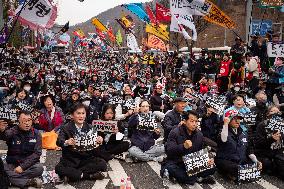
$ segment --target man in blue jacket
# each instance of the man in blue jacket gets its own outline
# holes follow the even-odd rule
[[[202,133],[195,128],[197,128],[198,114],[194,111],[189,111],[184,115],[184,119],[183,123],[171,131],[168,138],[166,146],[166,150],[167,158],[165,164],[161,170],[168,170],[170,178],[174,178],[180,183],[194,185],[195,182],[198,182],[210,184],[215,184],[215,180],[209,175],[213,175],[215,171],[215,168],[208,169],[204,171],[192,176],[188,176],[184,162],[182,157],[189,154],[199,151],[205,148],[204,142],[204,138]],[[208,165],[211,166],[214,164],[214,160],[209,158]]]
[[[42,188],[42,181],[36,177],[41,176],[43,171],[43,166],[39,162],[42,151],[42,143],[41,134],[36,130],[32,128],[32,118],[30,113],[25,111],[21,111],[19,115],[19,125],[11,128],[7,130],[7,123],[0,119],[0,139],[5,140],[8,147],[7,157],[6,160],[7,164],[4,164],[4,168],[9,177],[11,184],[12,184],[21,188],[32,186],[38,188]]]

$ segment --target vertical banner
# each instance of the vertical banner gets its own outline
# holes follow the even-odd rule
[[[142,51],[140,50],[135,37],[132,33],[129,34],[127,34],[127,46],[133,51],[137,52],[138,51]]]

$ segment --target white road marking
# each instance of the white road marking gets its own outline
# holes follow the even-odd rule
[[[110,179],[105,179],[101,180],[97,180],[92,188],[93,189],[105,189],[107,185],[108,184]]]
[[[46,158],[47,150],[46,149],[42,149],[42,155],[40,157],[40,163],[44,164],[46,162]]]
[[[158,162],[157,162],[149,161],[151,162],[147,162],[157,175],[161,178],[160,174],[161,166]],[[175,184],[171,183],[168,187],[170,188],[168,189],[182,189],[182,188],[179,184]]]
[[[76,188],[68,184],[64,185],[65,184],[62,184],[54,186],[58,189],[76,189]]]
[[[267,181],[263,179],[260,179],[260,180],[256,182],[258,184],[267,189],[280,189]]]
[[[109,176],[111,179],[115,187],[116,186],[120,186],[120,182],[123,177],[126,180],[128,176],[127,175],[122,166],[119,162],[118,160],[114,159],[108,162],[110,166],[113,171],[110,171],[108,172]],[[135,189],[133,185],[133,183],[131,189]]]

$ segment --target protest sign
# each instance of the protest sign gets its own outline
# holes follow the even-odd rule
[[[206,105],[207,105],[213,108],[214,109],[216,114],[221,115],[223,114],[225,108],[225,104],[221,101],[220,102],[217,98],[209,97],[206,100]]]
[[[109,100],[109,103],[115,105],[124,103],[123,102],[123,101],[122,97],[118,96],[113,96],[115,97],[111,97]]]
[[[266,130],[268,134],[270,134],[274,132],[275,131],[280,131],[283,135],[284,133],[284,119],[278,115],[274,115],[268,122],[267,127],[266,125]]]
[[[138,124],[137,129],[140,130],[154,131],[157,127],[157,122],[154,115],[151,113],[147,113],[149,114],[143,114],[145,115],[139,114],[138,115]]]
[[[117,121],[108,121],[98,120],[94,120],[93,119],[92,124],[97,130],[98,131],[106,133],[113,133],[115,128],[117,128]]]
[[[89,151],[94,149],[98,146],[96,141],[98,136],[97,137],[97,133],[96,129],[92,129],[87,133],[77,133],[74,137],[74,139],[76,143],[74,147],[74,150],[79,151]]]
[[[283,0],[261,0],[260,3],[260,7],[265,8],[274,8],[283,6],[284,4]]]
[[[280,57],[284,57],[284,43],[276,43],[268,42],[267,47],[267,53],[269,57],[275,57],[273,58]]]
[[[33,110],[31,114],[31,116],[33,120],[37,120],[40,115],[41,115],[41,111],[39,110]]]
[[[10,109],[6,107],[0,107],[0,119],[3,120],[9,121],[12,122],[16,122],[17,120],[17,110],[15,109]]]
[[[22,110],[26,111],[31,112],[33,111],[33,107],[32,106],[21,101],[16,104],[16,109]]]
[[[238,172],[238,181],[241,182],[253,182],[259,180],[261,178],[260,174],[260,170],[258,170],[257,165],[258,164],[247,164],[245,165],[239,165]]]
[[[133,109],[136,107],[136,103],[135,99],[130,99],[123,101],[123,105],[122,103],[123,108],[128,109],[126,110]]]
[[[208,165],[209,157],[208,149],[202,149],[202,150],[183,156],[183,160],[186,168],[186,173],[187,171],[188,176],[192,176],[209,169],[213,168],[213,166],[210,166]]]
[[[0,77],[6,75],[10,74],[10,70],[0,70]]]
[[[247,127],[255,126],[256,122],[256,120],[257,114],[255,113],[251,113],[253,112],[245,114],[244,113],[242,123]]]
[[[46,75],[45,78],[46,81],[54,81],[56,78],[56,76],[54,75]]]

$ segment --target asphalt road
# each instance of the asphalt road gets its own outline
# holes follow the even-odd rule
[[[199,189],[226,189],[263,189],[261,188],[270,189],[284,189],[284,182],[275,177],[263,175],[261,180],[256,183],[253,183],[238,185],[223,179],[223,177],[217,173],[214,176],[218,184],[212,185],[201,185],[197,184],[192,187],[186,186],[184,185],[172,184],[168,187],[163,187],[163,181],[158,174],[160,169],[160,164],[156,162],[140,163],[128,163],[124,161],[119,160],[115,160],[111,160],[108,164],[108,169],[107,176],[104,180],[100,181],[83,181],[76,183],[70,183],[66,185],[45,184],[44,187],[46,189],[52,189],[56,188],[61,189],[102,189],[104,188],[109,189],[120,188],[116,186],[120,185],[120,179],[130,176],[133,186],[133,188],[138,189],[163,189],[161,188],[180,189],[192,188]],[[41,160],[44,165],[48,171],[54,170],[55,165],[57,164],[61,156],[61,151],[49,151],[43,150],[43,154]],[[5,156],[6,150],[7,149],[6,144],[2,141],[0,141],[0,156]]]

